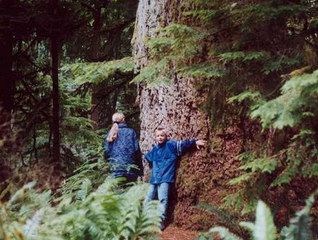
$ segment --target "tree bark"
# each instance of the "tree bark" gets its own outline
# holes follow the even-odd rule
[[[53,88],[52,89],[53,114],[52,129],[53,139],[53,143],[52,160],[54,164],[59,165],[60,163],[60,119],[59,84],[58,73],[59,59],[59,55],[60,45],[58,33],[59,32],[55,30],[59,27],[52,25],[51,34],[50,41],[51,39],[51,59],[52,63],[51,67],[52,81]],[[51,0],[52,15],[52,19],[56,19],[57,15],[58,4],[58,0]]]
[[[170,221],[174,220],[175,224],[193,228],[201,229],[212,223],[218,223],[217,217],[206,214],[194,207],[201,201],[209,203],[215,206],[220,206],[223,197],[232,190],[227,183],[234,176],[239,162],[235,159],[241,148],[239,133],[234,127],[228,126],[229,133],[233,138],[226,140],[219,138],[216,133],[211,132],[210,120],[206,112],[200,109],[200,104],[205,102],[207,93],[204,89],[198,91],[195,86],[200,79],[195,79],[175,74],[172,78],[170,83],[151,86],[144,84],[139,84],[139,94],[141,127],[140,146],[144,153],[151,149],[155,141],[154,131],[159,126],[167,129],[172,139],[188,139],[195,138],[208,140],[206,147],[199,151],[192,152],[182,157],[179,163],[176,182],[170,196]],[[133,42],[133,52],[137,69],[141,69],[149,65],[149,58],[147,46],[145,40],[156,36],[158,27],[165,27],[176,19],[182,14],[182,0],[160,0],[156,1],[140,0],[137,13],[137,17]],[[218,144],[224,142],[226,147],[215,151],[212,146],[218,147]],[[145,170],[147,165],[145,162]]]
[[[12,66],[13,58],[12,60],[13,44],[13,38],[11,30],[9,26],[10,24],[8,20],[2,20],[0,23],[1,26],[7,26],[9,27],[4,27],[0,29],[0,86],[0,109],[4,110],[8,115],[13,108],[14,98],[14,81],[12,71]]]
[[[153,87],[142,84],[139,87],[139,92],[141,128],[140,144],[141,148],[144,153],[150,150],[155,142],[155,137],[154,133],[156,128],[163,127],[168,130],[170,136],[174,139],[209,139],[210,130],[209,121],[207,115],[199,109],[199,105],[204,98],[204,94],[198,92],[194,86],[196,79],[184,78],[176,74],[171,80],[170,84],[163,84]],[[163,26],[170,21],[166,9],[169,1],[165,0],[157,1],[140,0],[137,13],[137,21],[133,40],[134,48],[134,56],[137,68],[141,69],[148,64],[148,51],[145,43],[145,39],[154,37],[159,26]],[[187,221],[184,214],[189,216],[191,209],[185,210],[195,199],[194,195],[198,193],[197,185],[201,179],[196,179],[195,172],[208,156],[208,147],[203,150],[192,153],[183,157],[178,169],[177,190],[173,190],[171,196],[171,205],[176,208],[176,211],[185,213],[180,217]],[[194,179],[192,185],[185,188],[190,177]],[[182,198],[177,200],[177,194]],[[181,206],[176,206],[178,201]],[[177,223],[181,220],[174,219]],[[180,177],[180,171],[184,173]],[[145,167],[147,172],[147,163]]]
[[[52,37],[51,40],[51,46],[52,68],[52,77],[53,87],[52,91],[53,111],[53,122],[52,126],[53,130],[53,162],[56,163],[60,163],[60,116],[59,89],[58,69],[59,55],[59,43],[57,37]]]
[[[12,141],[14,141],[12,130],[11,126],[12,116],[11,116],[14,104],[14,98],[15,88],[12,67],[13,60],[12,56],[13,52],[13,36],[10,27],[9,20],[1,19],[0,22],[0,85],[0,150],[4,144],[5,146],[5,150],[13,151],[13,146]],[[0,159],[4,165],[10,164],[10,160],[3,158],[5,159]],[[5,142],[2,141],[5,140]]]

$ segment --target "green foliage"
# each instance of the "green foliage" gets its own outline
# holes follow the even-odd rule
[[[67,194],[62,196],[59,200],[53,199],[49,193],[38,193],[33,190],[34,183],[27,185],[20,190],[7,202],[1,205],[0,218],[0,229],[1,239],[11,239],[15,240],[28,239],[32,240],[43,239],[106,239],[151,239],[154,234],[159,231],[159,224],[160,218],[157,209],[157,202],[143,202],[148,185],[145,184],[135,185],[125,190],[118,189],[118,180],[111,179],[107,178],[98,188],[89,193],[81,194],[80,198],[72,200]],[[78,194],[90,185],[90,182],[86,182],[78,192]]]
[[[229,102],[248,103],[250,107],[250,113],[251,117],[260,119],[263,129],[269,128],[276,131],[282,130],[293,127],[297,127],[298,131],[293,137],[289,139],[289,144],[271,156],[265,157],[272,160],[260,161],[255,155],[253,160],[248,163],[244,162],[240,169],[244,170],[243,174],[231,180],[229,184],[241,184],[261,177],[262,173],[265,177],[269,173],[273,173],[280,166],[278,174],[270,184],[271,187],[279,186],[290,183],[296,176],[302,176],[311,178],[318,176],[317,163],[317,140],[315,132],[315,119],[317,118],[318,106],[317,101],[318,79],[317,70],[312,73],[293,77],[289,80],[285,82],[281,89],[281,95],[269,101],[265,101],[258,92],[247,91],[240,94],[229,99]]]
[[[287,149],[282,149],[281,154],[286,152],[286,157],[285,161],[281,163],[285,168],[271,185],[274,186],[289,183],[296,174],[300,174],[311,177],[317,176],[316,162],[317,160],[317,152],[315,132],[312,128],[314,120],[317,116],[317,101],[316,96],[318,88],[318,71],[316,71],[311,74],[306,74],[292,78],[285,83],[282,88],[282,94],[274,99],[260,104],[253,109],[251,113],[251,117],[259,117],[261,121],[263,128],[269,128],[282,129],[288,127],[294,127],[296,126],[300,128],[299,134],[294,135]]]
[[[0,6],[2,19],[0,25],[5,27],[5,32],[0,37],[2,42],[8,43],[4,47],[5,56],[8,60],[5,64],[8,68],[8,77],[13,84],[7,87],[14,96],[14,107],[10,121],[13,139],[6,139],[6,146],[0,149],[0,159],[7,159],[5,164],[14,168],[35,165],[39,162],[49,162],[52,157],[52,91],[50,42],[53,35],[59,35],[58,41],[59,49],[61,46],[58,62],[62,64],[60,78],[61,150],[62,175],[67,174],[88,158],[95,159],[100,155],[101,138],[93,128],[92,115],[91,82],[107,80],[113,82],[119,78],[126,78],[128,74],[130,79],[125,79],[125,84],[132,80],[133,59],[125,56],[131,55],[131,47],[130,42],[138,0],[101,1],[81,0],[77,1],[65,0],[48,7],[48,2],[29,0],[27,1],[12,1]],[[77,59],[98,62],[94,64],[80,63],[72,67],[64,63],[73,63]],[[75,81],[71,75],[72,69],[78,74]],[[131,89],[125,88],[124,92],[131,93]],[[115,61],[108,61],[117,58],[123,60]],[[63,73],[64,69],[68,71],[68,75]],[[105,112],[110,115],[108,109],[105,108]],[[31,17],[34,21],[27,21]],[[109,127],[105,123],[103,127]],[[2,146],[2,136],[0,142]]]
[[[288,68],[299,65],[301,61],[300,61],[299,57],[290,58],[286,56],[280,56],[276,59],[271,60],[273,61],[266,61],[264,65],[262,71],[265,75],[267,75],[280,71],[280,69]]]
[[[242,170],[242,174],[232,179],[227,183],[230,185],[238,185],[243,186],[241,190],[227,196],[223,199],[225,208],[233,208],[238,211],[240,211],[243,215],[251,212],[255,210],[256,204],[256,199],[261,195],[263,190],[266,186],[264,180],[264,176],[272,173],[276,170],[279,165],[279,163],[276,158],[264,156],[262,157],[257,157],[252,153],[242,153],[239,157],[242,163],[239,169]]]
[[[310,210],[313,205],[315,201],[315,196],[317,195],[317,191],[309,197],[306,201],[306,206],[301,210],[296,213],[294,218],[291,219],[288,228],[287,226],[282,229],[281,234],[284,240],[296,240],[300,239],[304,240],[308,240],[312,239],[312,235],[310,227],[311,223],[310,212]]]
[[[142,69],[140,73],[133,79],[133,82],[145,82],[151,85],[155,85],[158,84],[158,80],[160,83],[169,84],[170,82],[170,78],[168,77],[172,74],[168,71],[169,67],[169,62],[170,61],[165,58],[162,59],[155,64],[151,64],[146,68]]]
[[[39,224],[39,218],[41,219],[44,213],[43,211],[47,208],[49,203],[51,200],[51,192],[47,191],[40,193],[34,190],[35,182],[31,182],[24,186],[13,195],[11,196],[10,200],[5,203],[0,203],[0,239],[8,239],[19,240],[26,239],[25,236],[31,236],[36,230]]]
[[[270,209],[268,208],[264,202],[260,201],[259,201],[257,206],[255,223],[253,231],[253,238],[256,240],[271,240],[276,239],[276,229]]]
[[[252,173],[246,173],[244,174],[243,174],[237,177],[230,180],[229,183],[230,185],[234,185],[239,184],[243,182],[246,182],[252,179],[250,178],[255,175]]]
[[[69,198],[81,199],[82,200],[86,198],[89,193],[97,188],[101,184],[102,184],[105,178],[109,173],[108,165],[105,160],[101,159],[95,162],[93,161],[88,161],[84,163],[78,168],[74,172],[74,174],[66,179],[65,182],[61,188],[60,191],[63,197],[64,198],[68,197]]]
[[[94,62],[92,63],[82,62],[70,64],[65,64],[61,70],[64,74],[68,74],[74,78],[74,83],[81,85],[85,83],[89,83],[98,84],[104,81],[109,81],[117,75],[115,74],[124,75],[132,75],[134,69],[134,65],[132,57],[126,57],[119,60],[110,61],[106,62]]]
[[[148,40],[150,63],[147,67],[141,70],[141,74],[134,81],[143,81],[150,84],[166,82],[177,74],[200,79],[198,86],[210,89],[209,94],[205,108],[211,116],[214,123],[219,122],[226,125],[223,116],[238,113],[226,105],[226,101],[229,97],[250,89],[257,90],[262,94],[276,91],[280,83],[280,76],[296,67],[309,63],[315,65],[315,56],[309,59],[304,50],[306,39],[310,39],[310,52],[315,52],[314,44],[316,37],[314,32],[318,31],[311,28],[312,32],[306,30],[301,23],[304,16],[308,16],[309,22],[315,22],[315,16],[317,12],[316,3],[305,1],[297,3],[267,0],[269,1],[241,3],[234,1],[185,1],[181,3],[182,15],[176,21],[160,30],[157,36]],[[217,95],[220,90],[223,97]]]
[[[130,126],[138,125],[138,120],[137,115],[139,111],[137,107],[131,102],[135,101],[136,95],[136,85],[130,83],[134,75],[134,65],[132,57],[126,57],[121,59],[112,61],[98,62],[91,63],[87,62],[81,62],[64,65],[61,70],[61,76],[63,77],[65,86],[68,94],[64,97],[71,111],[74,113],[72,104],[77,103],[82,105],[77,105],[75,113],[80,113],[81,116],[85,118],[86,122],[81,122],[85,125],[90,124],[88,116],[91,114],[95,121],[93,126],[100,128],[108,128],[111,123],[111,114],[108,112],[122,111],[126,116]],[[79,138],[82,133],[78,131]],[[86,133],[90,133],[89,129]],[[90,138],[89,134],[87,137]]]
[[[311,225],[310,218],[310,210],[315,201],[315,198],[317,194],[317,190],[314,194],[312,194],[306,202],[306,206],[301,210],[297,212],[295,217],[290,220],[289,226],[283,228],[280,234],[277,233],[276,227],[274,223],[273,217],[269,208],[263,201],[258,201],[255,218],[255,223],[249,222],[241,222],[239,226],[246,228],[251,234],[253,240],[273,240],[277,239],[290,240],[306,240],[312,239]],[[232,240],[241,239],[226,228],[222,227],[212,227],[209,232],[213,234],[213,233],[217,233],[222,239],[227,240]]]
[[[119,194],[114,192],[114,185],[108,178],[98,189],[79,202],[75,202],[73,206],[68,207],[60,214],[54,217],[54,221],[42,227],[47,228],[56,225],[61,229],[61,234],[64,239],[84,239],[88,238],[95,239],[138,239],[138,237],[145,237],[150,236],[153,232],[158,231],[159,216],[157,210],[157,204],[150,203],[143,206],[143,201],[144,195],[147,185],[137,185],[132,187],[126,192]]]
[[[241,238],[230,232],[227,228],[221,227],[214,227],[210,229],[209,232],[213,234],[214,233],[218,233],[218,234],[222,239],[227,240],[242,240]]]
[[[148,43],[151,52],[151,56],[155,59],[161,57],[163,53],[163,55],[179,62],[184,62],[202,51],[201,45],[197,43],[203,40],[205,36],[204,32],[200,31],[197,29],[190,27],[186,25],[174,23],[160,30],[159,31],[159,36],[156,38],[150,39]]]
[[[240,230],[237,228],[238,220],[238,216],[237,216],[230,212],[217,206],[205,203],[199,203],[197,207],[217,216],[220,221],[227,226],[228,226],[232,229]]]
[[[219,69],[215,66],[211,64],[204,63],[202,64],[192,65],[192,66],[181,68],[179,73],[182,75],[183,75],[196,78],[219,78],[223,76],[225,74],[223,69]]]
[[[225,64],[226,63],[233,61],[245,62],[249,61],[258,60],[256,61],[264,60],[264,59],[266,56],[266,54],[262,52],[248,52],[238,51],[236,52],[229,52],[223,53],[219,55],[221,62],[222,60]]]
[[[223,203],[222,207],[226,209],[231,209],[238,212],[242,215],[244,215],[252,213],[256,209],[257,203],[257,196],[259,196],[262,190],[262,188],[258,189],[255,189],[255,186],[248,185],[247,187],[242,190],[237,191],[236,193],[230,194],[223,198]],[[249,190],[247,189],[250,188]]]
[[[265,102],[264,101],[260,93],[259,92],[245,91],[237,95],[233,96],[228,99],[228,103],[241,103],[248,102],[249,106],[251,106],[251,109],[253,109],[263,102]]]
[[[177,72],[187,75],[194,75],[198,76],[203,75],[218,75],[221,73],[209,65],[199,65],[189,68],[184,68],[184,64],[188,63],[193,57],[202,52],[202,46],[198,42],[204,41],[205,33],[189,26],[182,24],[173,23],[166,27],[159,30],[158,37],[154,38],[148,40],[147,45],[150,50],[150,64],[141,70],[140,74],[134,78],[133,82],[139,82],[143,81],[154,85],[161,82],[168,83],[170,82],[174,73],[174,65],[178,65]],[[205,71],[210,71],[206,73],[202,73]]]
[[[285,127],[293,127],[305,120],[309,118],[314,118],[316,115],[318,110],[317,105],[318,81],[318,70],[317,70],[311,74],[306,74],[299,76],[293,78],[286,82],[281,89],[282,94],[278,97],[263,104],[253,111],[251,115],[254,118],[260,118],[263,128],[267,128],[271,126],[278,129],[281,129]]]
[[[258,171],[264,173],[266,172],[269,173],[273,172],[276,168],[277,167],[277,163],[276,159],[268,158],[269,157],[266,157],[262,158],[256,159],[241,166],[240,169],[242,169],[253,173]]]

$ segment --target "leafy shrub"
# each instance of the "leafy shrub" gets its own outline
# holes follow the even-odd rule
[[[273,240],[277,239],[286,240],[311,240],[313,236],[311,226],[310,210],[314,203],[318,191],[317,191],[307,199],[305,207],[301,210],[296,213],[294,218],[291,219],[289,225],[282,228],[281,232],[279,234],[274,222],[273,217],[269,208],[263,201],[258,201],[255,217],[255,222],[240,222],[240,226],[248,230],[253,240]],[[224,227],[212,227],[209,231],[210,234],[206,234],[202,235],[200,239],[214,239],[215,234],[225,240],[241,240],[242,238],[230,232],[230,230]]]
[[[153,239],[154,234],[159,231],[159,224],[160,218],[157,209],[157,202],[144,203],[143,201],[148,186],[145,184],[138,184],[124,190],[118,187],[118,180],[111,179],[107,178],[97,189],[89,193],[86,189],[92,187],[90,182],[83,184],[80,189],[75,188],[78,198],[73,199],[71,195],[66,194],[59,198],[58,203],[49,192],[38,193],[33,189],[34,183],[28,184],[16,193],[8,202],[1,204],[0,221],[0,234],[1,239],[12,240],[30,239],[34,240],[47,239],[57,240],[70,239],[97,239]]]

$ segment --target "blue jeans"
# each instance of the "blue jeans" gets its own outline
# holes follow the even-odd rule
[[[166,219],[167,215],[168,201],[168,197],[170,184],[168,183],[162,183],[160,184],[150,184],[150,187],[146,197],[146,201],[156,200],[154,199],[158,198],[159,202],[158,210],[162,221],[163,223]]]

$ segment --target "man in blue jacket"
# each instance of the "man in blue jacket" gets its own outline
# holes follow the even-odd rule
[[[159,201],[159,211],[161,219],[161,230],[164,230],[168,205],[168,201],[169,189],[171,185],[175,180],[176,168],[177,159],[184,153],[188,150],[195,146],[199,149],[200,147],[205,145],[205,141],[201,140],[183,140],[185,141],[168,140],[167,136],[167,132],[163,128],[159,128],[155,131],[157,144],[144,156],[151,166],[150,188],[146,198],[146,201],[154,200],[157,197]]]

